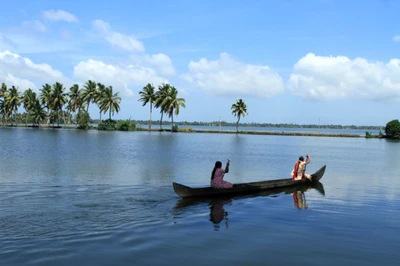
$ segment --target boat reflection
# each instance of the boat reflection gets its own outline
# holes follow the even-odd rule
[[[294,206],[299,209],[308,209],[308,205],[305,199],[305,193],[313,189],[314,189],[324,196],[325,192],[323,185],[319,182],[311,184],[306,184],[299,186],[266,190],[259,192],[250,194],[230,196],[226,195],[216,197],[208,198],[180,198],[175,206],[175,210],[182,210],[191,206],[199,205],[203,204],[204,205],[209,206],[210,212],[209,219],[213,224],[215,230],[220,230],[220,226],[221,222],[224,222],[226,228],[228,228],[228,213],[223,206],[232,204],[232,201],[241,199],[257,197],[273,196],[275,197],[279,194],[292,194],[294,202]]]

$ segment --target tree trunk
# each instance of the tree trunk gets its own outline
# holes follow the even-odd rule
[[[110,107],[109,114],[109,120],[111,120],[111,109]]]
[[[173,118],[173,113],[172,111],[171,120],[172,121],[171,128],[171,132],[173,132],[174,125]]]
[[[161,113],[160,126],[160,130],[162,130],[162,122],[163,116],[163,112]]]
[[[240,114],[238,117],[238,121],[237,121],[236,126],[237,134],[238,132],[238,126],[240,119]]]
[[[150,103],[150,118],[149,125],[149,129],[151,129],[152,117],[152,103]]]
[[[47,119],[46,123],[47,127],[49,126],[50,122],[50,115],[49,108],[47,108]]]

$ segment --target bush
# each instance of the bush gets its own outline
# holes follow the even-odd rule
[[[388,139],[389,138],[400,139],[400,124],[399,120],[396,119],[391,121],[386,124],[385,133]]]
[[[193,130],[190,126],[190,128],[183,128],[177,130],[180,132],[193,132]]]
[[[172,132],[178,132],[179,128],[178,130],[178,125],[176,124],[174,124],[172,128]]]
[[[84,110],[80,110],[77,115],[76,120],[78,125],[78,129],[88,129],[89,127],[90,117],[88,112]]]
[[[366,131],[366,133],[365,137],[368,138],[373,138],[374,137],[370,132]]]
[[[98,130],[116,130],[116,121],[111,119],[109,119],[102,121],[98,126]]]
[[[117,130],[122,131],[135,131],[136,129],[136,125],[135,123],[131,123],[130,120],[125,120],[127,121],[119,121],[117,125]]]

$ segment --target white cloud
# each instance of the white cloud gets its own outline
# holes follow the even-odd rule
[[[33,20],[29,21],[25,21],[22,23],[22,27],[29,29],[32,29],[39,32],[45,32],[47,31],[47,27],[44,24],[37,20]]]
[[[393,41],[396,42],[400,42],[400,35],[397,35],[393,37]]]
[[[171,58],[167,55],[163,54],[155,54],[153,55],[146,55],[145,57],[145,61],[147,61],[150,65],[155,67],[161,75],[166,76],[171,76],[175,75],[175,69],[173,65],[172,64]]]
[[[309,53],[297,62],[291,75],[288,82],[288,88],[293,94],[304,98],[317,99],[325,99],[327,100],[345,98],[360,98],[376,100],[386,100],[394,98],[400,98],[400,59],[392,59],[388,63],[376,62],[369,62],[363,58],[357,58],[352,60],[345,56],[329,57],[319,56]]]
[[[47,83],[53,83],[57,81],[64,83],[68,86],[71,82],[66,78],[65,78],[61,72],[52,68],[49,64],[37,64],[28,58],[22,57],[20,55],[13,53],[9,51],[0,52],[0,81],[2,82],[11,83],[18,86],[23,90],[24,90],[30,87],[33,89],[38,87],[34,85],[39,83],[36,82]]]
[[[192,61],[189,64],[189,72],[182,77],[187,81],[197,86],[210,94],[217,95],[248,96],[256,96],[269,97],[278,94],[284,90],[284,84],[282,78],[268,66],[247,64],[236,60],[233,57],[226,53],[221,53],[219,59],[214,61],[208,61],[207,59],[203,58],[196,62]]]
[[[35,90],[37,89],[36,85],[27,79],[19,78],[9,73],[6,74],[4,73],[0,70],[0,83],[3,83],[7,84],[8,87],[13,86],[17,87],[21,90],[23,91],[29,88],[33,89],[31,90]]]
[[[94,29],[101,34],[103,38],[107,40],[112,46],[117,47],[123,50],[131,52],[135,51],[142,52],[144,51],[144,47],[142,43],[139,41],[130,36],[125,35],[118,32],[113,31],[108,23],[101,20],[94,20],[93,25]]]
[[[76,16],[66,11],[62,10],[46,10],[48,11],[44,11],[43,14],[44,18],[49,19],[47,20],[62,21],[73,23],[79,22],[79,21]]]
[[[154,70],[138,65],[119,66],[103,63],[105,62],[90,59],[89,61],[81,62],[74,67],[74,76],[81,81],[85,82],[88,80],[94,80],[108,86],[112,86],[117,91],[121,91],[122,96],[133,96],[133,91],[129,88],[137,85],[140,89],[148,83],[159,84],[168,81],[157,74]]]

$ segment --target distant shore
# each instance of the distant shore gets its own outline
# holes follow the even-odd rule
[[[176,131],[173,131],[173,133],[179,132],[180,133],[199,133],[222,134],[235,134],[258,135],[293,136],[300,136],[323,137],[329,137],[352,138],[367,138],[367,136],[363,136],[358,134],[336,133],[328,133],[306,132],[268,131],[262,131],[240,130],[238,132],[230,130],[199,129],[185,128],[180,128]],[[50,129],[76,129],[76,126],[71,125],[67,126],[63,125],[57,126],[43,126],[45,125],[39,127],[30,125],[12,125],[14,126],[6,125],[0,125],[0,127],[6,128],[7,127],[29,128]],[[173,130],[166,128],[161,129],[159,128],[153,128],[151,129],[143,127],[138,127],[135,131],[161,132],[170,132]],[[370,135],[369,138],[384,138],[384,136]],[[99,130],[95,127],[86,130]]]
[[[260,135],[265,135],[288,136],[301,136],[324,137],[331,137],[354,138],[366,138],[358,134],[344,134],[324,133],[317,133],[295,132],[287,132],[281,131],[283,132],[269,131],[244,131],[240,130],[239,132],[234,131],[214,130],[209,130],[189,129],[178,129],[178,133],[200,133],[223,134],[237,134]],[[149,129],[141,128],[140,131],[161,132],[171,132],[171,129]],[[378,138],[378,136],[373,135],[373,137]]]

